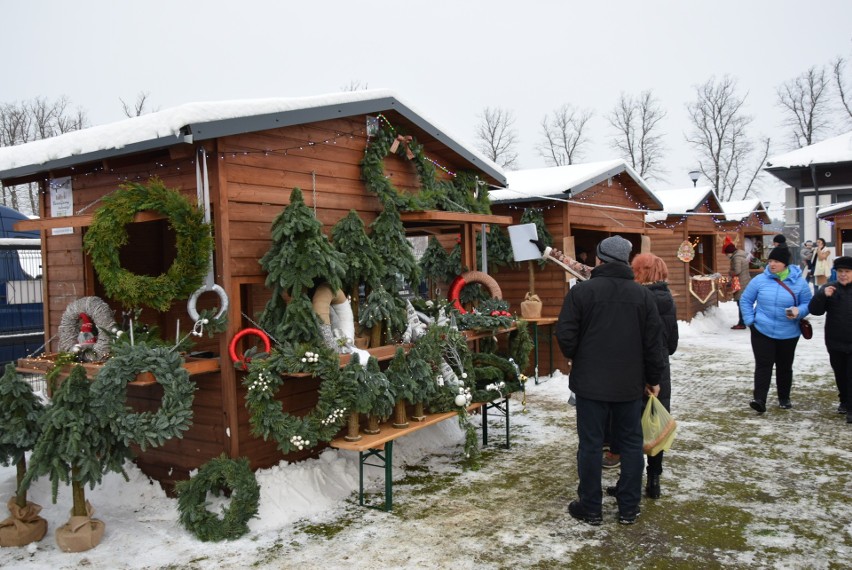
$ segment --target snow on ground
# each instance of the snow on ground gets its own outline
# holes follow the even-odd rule
[[[568,403],[567,377],[557,372],[537,385],[529,381],[525,413],[519,396],[513,399],[511,450],[489,444],[480,470],[464,470],[460,464],[463,435],[456,421],[446,421],[399,440],[394,447],[395,483],[394,511],[389,513],[357,506],[357,454],[327,449],[316,459],[258,471],[261,493],[259,517],[250,522],[251,533],[233,542],[201,543],[178,523],[177,503],[130,464],[130,483],[114,473],[86,496],[107,528],[101,545],[85,553],[71,554],[59,552],[52,532],[67,520],[71,502],[70,488],[60,488],[57,504],[52,504],[48,479],[36,480],[29,499],[41,504],[50,529],[43,541],[23,548],[0,548],[1,568],[324,568],[391,568],[646,567],[658,560],[664,567],[827,568],[846,564],[852,555],[852,429],[835,413],[836,393],[822,338],[823,317],[813,317],[815,338],[800,341],[796,356],[792,411],[782,411],[771,405],[763,417],[749,410],[753,367],[748,331],[729,330],[737,318],[734,303],[727,303],[680,325],[681,345],[672,360],[674,386],[672,407],[679,424],[678,439],[666,459],[662,500],[642,502],[643,516],[632,528],[616,524],[614,501],[605,498],[603,527],[590,527],[572,520],[564,510],[576,489],[574,412]],[[0,467],[0,510],[14,493],[15,469]],[[499,421],[489,428],[490,443],[503,443],[503,431]],[[379,469],[367,469],[369,489],[380,490]],[[604,484],[613,484],[617,474],[606,471]]]

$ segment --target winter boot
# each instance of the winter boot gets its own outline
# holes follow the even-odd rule
[[[660,483],[660,476],[657,474],[648,474],[647,478],[646,491],[646,496],[652,499],[656,499],[660,498],[661,494]]]

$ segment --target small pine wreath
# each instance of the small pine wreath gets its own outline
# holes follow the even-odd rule
[[[152,178],[147,184],[127,183],[103,199],[84,238],[84,248],[90,257],[95,271],[108,297],[119,301],[127,308],[146,306],[162,312],[168,310],[174,299],[187,299],[201,285],[208,270],[208,261],[213,245],[210,226],[204,223],[203,212],[178,192],[168,188],[157,178]],[[143,211],[155,211],[166,215],[176,235],[176,258],[166,273],[156,276],[137,275],[121,267],[118,250],[129,241],[125,225],[132,222],[135,214]]]
[[[249,532],[248,521],[258,515],[260,488],[246,458],[232,459],[224,454],[205,463],[194,476],[188,480],[177,482],[176,487],[181,524],[198,538],[205,542],[237,539]],[[232,491],[230,505],[222,508],[222,517],[208,510],[206,498],[209,491],[218,497],[226,489]]]
[[[127,443],[136,443],[144,450],[149,446],[162,446],[168,438],[179,437],[191,426],[193,414],[192,407],[196,385],[190,378],[188,371],[183,366],[183,361],[179,354],[163,347],[152,347],[141,344],[131,345],[117,345],[113,355],[98,373],[92,386],[94,400],[102,411],[101,416],[109,421],[118,435]],[[151,372],[163,390],[162,403],[156,412],[135,413],[125,404],[127,385],[140,372]]]

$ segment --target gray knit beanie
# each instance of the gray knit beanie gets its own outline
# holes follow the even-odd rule
[[[602,240],[597,247],[596,255],[603,263],[616,262],[621,262],[625,264],[629,264],[629,256],[632,249],[632,243],[619,235],[615,235]]]

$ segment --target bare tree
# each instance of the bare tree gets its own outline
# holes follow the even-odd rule
[[[85,112],[79,108],[70,113],[68,99],[64,96],[54,102],[41,97],[20,103],[12,103],[0,104],[0,146],[12,146],[54,136],[85,127],[88,121]],[[34,183],[2,188],[2,204],[27,213],[38,213],[38,185]]]
[[[642,92],[636,99],[622,92],[618,103],[607,118],[610,124],[617,132],[611,143],[612,148],[617,149],[636,171],[644,178],[656,178],[655,173],[658,163],[662,161],[664,146],[658,124],[666,115],[651,90]]]
[[[542,141],[538,146],[539,153],[552,166],[571,165],[576,160],[582,157],[582,147],[588,142],[584,135],[584,130],[592,115],[592,111],[575,109],[571,104],[564,104],[553,112],[552,116],[547,115],[541,120],[542,136]]]
[[[783,125],[792,129],[791,136],[797,148],[814,144],[816,136],[828,127],[828,88],[829,84],[824,67],[818,68],[814,66],[797,77],[786,82],[777,88],[778,104],[784,111],[785,116]]]
[[[340,90],[346,92],[351,92],[368,89],[368,85],[366,82],[362,84],[360,80],[351,80],[348,84],[341,86]]]
[[[846,62],[844,58],[838,57],[832,64],[833,70],[833,74],[838,94],[838,98],[841,106],[845,111],[847,121],[852,120],[852,95],[850,95],[850,89],[852,89],[847,80],[844,76],[844,72],[846,68]]]
[[[518,143],[517,131],[513,128],[516,119],[512,111],[498,107],[494,108],[487,107],[479,117],[480,121],[476,127],[477,148],[493,162],[506,169],[517,169],[518,152],[515,150]]]
[[[121,98],[119,98],[121,103],[123,112],[127,118],[140,116],[148,112],[153,112],[158,110],[154,109],[147,110],[146,107],[150,103],[149,99],[150,93],[148,92],[140,91],[137,95],[135,103],[131,106]]]
[[[751,175],[745,174],[755,146],[747,135],[747,129],[753,118],[743,113],[744,97],[739,97],[736,92],[736,80],[727,75],[717,82],[715,77],[696,87],[697,100],[686,105],[693,129],[685,138],[699,153],[699,170],[711,183],[713,189],[721,200],[744,199],[752,190],[753,185],[765,160],[764,155],[754,168],[755,172]],[[769,148],[769,140],[764,138],[765,153]]]

